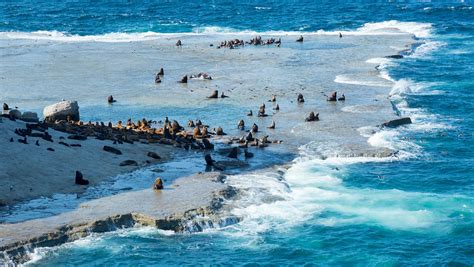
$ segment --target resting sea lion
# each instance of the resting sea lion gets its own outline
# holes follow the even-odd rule
[[[328,97],[327,101],[331,101],[332,102],[337,101],[337,92],[333,92],[329,98]]]
[[[271,129],[275,129],[275,121],[272,121],[272,124],[267,128]]]
[[[108,98],[108,103],[111,104],[115,102],[116,102],[116,99],[115,101],[112,95],[111,94]]]
[[[187,83],[188,81],[188,76],[186,75],[182,77],[182,79],[178,82],[183,83]]]
[[[9,110],[9,107],[7,103],[3,103],[3,110],[5,111]]]
[[[188,123],[188,127],[192,128],[196,126],[195,125],[193,121],[191,120],[189,120]]]
[[[253,116],[252,110],[250,110],[247,114],[247,116]]]
[[[304,39],[302,35],[295,41],[298,42],[303,42]]]
[[[345,101],[345,96],[343,93],[342,96],[338,98],[338,101]]]
[[[83,178],[83,176],[81,172],[80,171],[76,171],[75,178],[75,184],[80,185],[88,185],[89,183],[89,181]]]
[[[315,115],[314,112],[311,112],[307,118],[305,120],[306,122],[319,121],[319,113]]]
[[[245,126],[244,120],[240,120],[238,123],[238,124],[237,128],[241,130],[244,130]]]
[[[181,47],[182,45],[182,44],[181,40],[178,40],[176,44],[177,47]]]
[[[216,135],[225,135],[225,133],[223,131],[222,127],[219,126],[216,130]]]
[[[279,105],[277,104],[275,108],[274,109],[274,110],[279,111],[280,109]]]
[[[299,93],[297,98],[297,102],[300,103],[304,103],[305,101],[303,95],[300,93]]]
[[[218,90],[214,90],[211,95],[206,98],[209,98],[214,99],[218,98]]]
[[[252,132],[254,132],[254,133],[258,132],[258,125],[257,125],[254,123],[252,127]]]
[[[157,75],[164,76],[164,70],[162,67]]]
[[[221,92],[221,98],[226,98],[230,96],[225,95],[224,92]]]
[[[161,83],[160,73],[159,75],[158,73],[155,77],[155,83]]]

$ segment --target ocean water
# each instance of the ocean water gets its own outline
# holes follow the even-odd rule
[[[263,32],[275,34],[309,34],[332,35],[341,32],[345,35],[383,35],[402,32],[412,33],[420,43],[400,61],[374,57],[367,62],[378,64],[384,81],[361,81],[342,73],[333,77],[334,85],[370,86],[385,89],[400,113],[411,117],[414,123],[406,127],[369,134],[362,128],[360,134],[369,136],[369,145],[400,150],[401,157],[385,159],[328,157],[323,161],[319,156],[327,151],[326,143],[310,142],[301,146],[288,169],[232,175],[227,183],[245,190],[244,196],[234,204],[233,213],[243,217],[242,223],[218,229],[208,229],[201,233],[176,234],[148,228],[121,230],[117,232],[91,236],[56,248],[37,249],[30,264],[47,266],[76,265],[337,265],[383,266],[428,265],[473,266],[474,261],[474,104],[472,100],[474,85],[474,3],[468,1],[436,3],[317,3],[310,1],[214,1],[207,3],[166,1],[146,4],[130,2],[87,2],[35,3],[28,1],[0,1],[0,54],[7,62],[10,42],[22,42],[26,54],[32,42],[51,42],[57,47],[86,42],[96,42],[105,47],[110,43],[158,41],[178,33],[212,38],[213,34],[229,34]],[[6,87],[14,84],[7,80],[0,84],[0,97],[39,107],[52,99],[27,96],[14,96]],[[104,119],[105,114],[93,100],[88,101],[84,92],[86,118]],[[0,75],[10,77],[9,71],[0,66]],[[132,112],[154,112],[147,106]],[[185,108],[176,112],[177,117],[188,112]],[[347,107],[347,112],[358,112],[356,107]],[[203,108],[202,112],[210,114],[216,111]],[[133,99],[125,104],[135,104]]]

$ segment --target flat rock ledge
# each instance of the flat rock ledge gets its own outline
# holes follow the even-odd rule
[[[120,194],[83,203],[78,209],[55,216],[12,224],[0,224],[0,265],[20,264],[30,260],[30,253],[39,247],[53,247],[85,237],[93,233],[100,233],[138,226],[150,226],[165,230],[171,230],[177,232],[192,232],[201,231],[207,227],[224,226],[239,222],[239,218],[232,216],[224,216],[224,201],[236,197],[237,193],[236,189],[222,183],[224,178],[218,171],[208,173],[200,173],[187,177],[180,178],[163,190],[155,191],[151,189]]]

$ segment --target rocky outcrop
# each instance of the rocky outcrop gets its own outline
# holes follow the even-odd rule
[[[39,121],[37,113],[33,112],[27,112],[29,111],[25,112],[21,115],[21,120],[27,122],[37,122]]]
[[[43,113],[45,120],[48,121],[52,122],[60,120],[67,120],[69,119],[75,121],[79,121],[80,119],[79,108],[77,101],[61,101],[61,102],[48,106],[44,108]]]
[[[382,124],[382,127],[394,128],[402,125],[411,124],[412,122],[410,118],[408,117],[403,117],[405,118],[394,119],[396,120],[391,120]]]
[[[21,119],[22,114],[21,113],[19,110],[15,109],[11,110],[9,112],[10,117],[16,119]]]

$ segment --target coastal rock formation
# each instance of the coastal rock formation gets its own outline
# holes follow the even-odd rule
[[[29,111],[25,112],[21,115],[21,120],[27,122],[37,122],[39,121],[37,113],[33,112],[27,112]]]
[[[120,150],[109,146],[105,146],[104,145],[103,150],[117,155],[121,155],[123,153]]]
[[[138,166],[138,163],[134,160],[124,160],[126,161],[122,161],[119,165],[120,166]]]
[[[410,118],[408,117],[404,117],[399,119],[391,120],[382,124],[383,127],[394,128],[403,125],[407,124],[411,124],[412,122]]]
[[[44,107],[43,114],[46,121],[53,122],[60,120],[68,120],[68,118],[74,121],[80,121],[79,108],[77,101],[62,101],[55,104]]]
[[[15,109],[11,110],[9,112],[10,117],[16,119],[21,119],[22,114],[21,113],[19,110]]]

